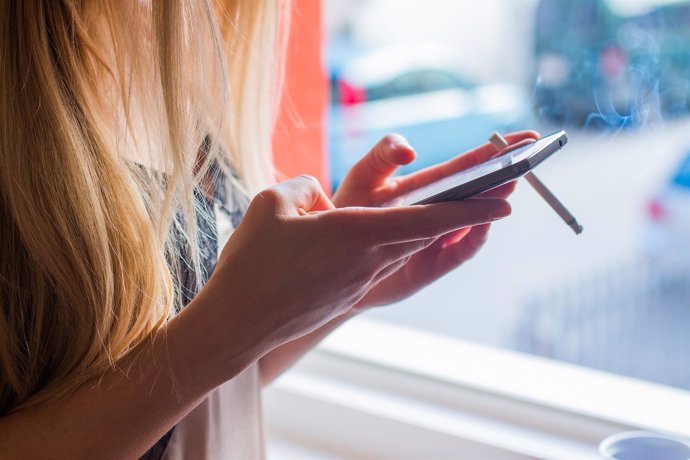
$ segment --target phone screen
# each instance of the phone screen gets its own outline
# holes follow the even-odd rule
[[[542,147],[546,138],[531,143],[472,167],[406,194],[387,204],[386,206],[406,206],[416,203],[463,184],[465,184],[510,166],[530,157]]]

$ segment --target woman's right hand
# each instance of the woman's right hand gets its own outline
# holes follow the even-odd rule
[[[263,343],[262,354],[279,345],[308,333],[345,312],[379,282],[406,262],[412,255],[433,243],[438,237],[458,229],[494,221],[510,214],[510,206],[505,200],[496,198],[478,198],[455,202],[392,208],[376,208],[356,207],[335,209],[315,178],[300,176],[263,191],[252,202],[244,218],[222,251],[217,265],[204,291],[209,290],[238,329],[232,332],[245,334],[247,343]]]
[[[278,346],[307,333],[346,311],[372,287],[413,254],[431,243],[439,236],[462,227],[489,222],[509,213],[509,205],[501,199],[475,199],[459,202],[397,208],[334,208],[316,181],[307,177],[299,177],[266,190],[254,199],[244,219],[222,251],[216,268],[207,284],[186,308],[146,342],[94,381],[50,404],[28,408],[0,418],[0,452],[9,453],[11,458],[41,458],[49,451],[53,457],[80,458],[87,452],[110,458],[138,458],[214,388],[231,378]]]

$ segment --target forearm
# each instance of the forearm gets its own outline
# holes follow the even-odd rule
[[[206,396],[214,388],[238,373],[253,360],[251,353],[240,354],[230,357],[218,352],[226,345],[219,342],[221,334],[208,333],[210,322],[218,320],[202,310],[206,307],[195,300],[176,318],[129,357],[119,364],[118,369],[109,371],[97,381],[87,383],[64,399],[45,405],[24,409],[0,419],[0,450],[4,458],[138,458]]]
[[[350,310],[349,312],[333,319],[325,325],[302,337],[282,345],[273,350],[260,359],[260,369],[262,382],[264,386],[269,384],[292,366],[304,355],[313,348],[330,333],[349,319],[355,316],[354,310]]]

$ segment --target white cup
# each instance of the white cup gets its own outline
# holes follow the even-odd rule
[[[603,459],[610,460],[690,460],[690,440],[646,431],[633,431],[617,434],[609,437],[602,441],[599,447],[599,452]]]

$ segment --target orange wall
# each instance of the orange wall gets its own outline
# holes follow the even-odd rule
[[[325,149],[326,143],[324,125],[328,91],[322,56],[324,40],[322,26],[322,0],[292,0],[292,6],[290,35],[286,60],[286,76],[284,92],[274,138],[274,161],[283,179],[306,173],[313,175],[319,179],[327,190],[331,187],[328,179]]]

